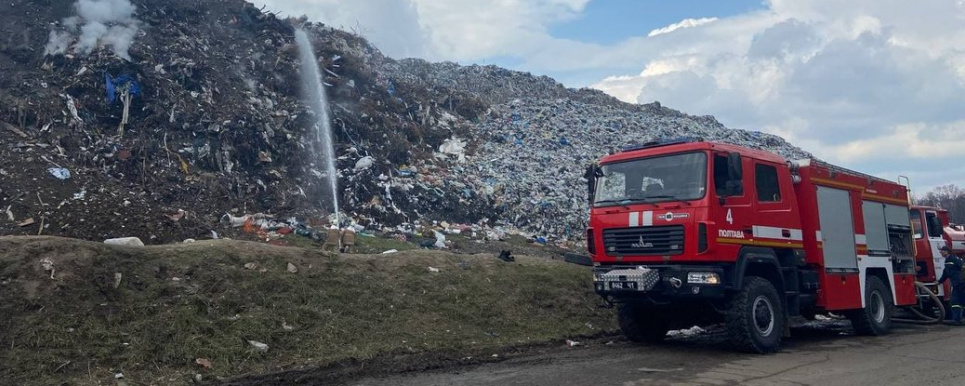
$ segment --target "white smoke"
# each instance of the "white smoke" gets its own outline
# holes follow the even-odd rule
[[[46,55],[65,54],[73,44],[73,52],[87,54],[100,47],[110,47],[117,56],[130,61],[129,50],[139,30],[139,21],[133,17],[136,7],[127,0],[77,0],[74,6],[78,16],[67,18],[62,21],[60,30],[52,30],[45,51]]]

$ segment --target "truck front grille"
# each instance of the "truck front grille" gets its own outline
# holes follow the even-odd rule
[[[680,225],[666,226],[638,227],[627,228],[607,229],[603,230],[603,240],[605,251],[608,254],[645,255],[675,255],[683,253],[684,243],[684,227]]]

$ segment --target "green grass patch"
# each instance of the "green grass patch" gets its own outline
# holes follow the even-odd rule
[[[505,263],[490,255],[456,255],[434,251],[412,250],[389,255],[332,255],[313,250],[234,241],[207,241],[181,245],[138,248],[118,248],[101,244],[53,238],[0,238],[0,378],[15,384],[108,384],[119,371],[133,384],[180,384],[196,373],[223,377],[262,373],[308,366],[323,366],[347,360],[367,360],[384,354],[437,352],[467,353],[555,341],[615,329],[612,311],[598,308],[587,268],[520,255],[516,263]],[[360,238],[359,247],[366,244],[374,250],[403,249],[404,245],[390,245],[384,239]],[[56,269],[53,280],[40,262],[48,258]],[[249,339],[270,345],[265,353],[253,349]],[[212,361],[213,369],[203,369],[194,361],[200,357]],[[288,271],[289,263],[297,268],[296,274]]]

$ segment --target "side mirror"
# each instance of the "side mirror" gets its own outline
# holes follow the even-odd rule
[[[595,197],[595,193],[597,178],[603,175],[602,170],[599,165],[593,164],[588,166],[586,171],[585,176],[587,180],[588,200],[589,206],[593,204]]]

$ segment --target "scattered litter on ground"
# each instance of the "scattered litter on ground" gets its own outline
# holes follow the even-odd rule
[[[214,367],[213,366],[210,360],[205,358],[196,358],[195,363],[206,369],[211,369]]]
[[[115,238],[104,240],[105,244],[125,246],[134,246],[141,247],[145,246],[141,239],[137,237],[125,237],[121,238]]]
[[[263,353],[268,351],[269,350],[269,346],[267,344],[252,340],[247,341],[256,351],[261,352]]]
[[[71,174],[69,170],[64,168],[49,168],[48,171],[49,173],[58,179],[63,180],[69,179],[71,176]]]
[[[694,326],[687,329],[676,330],[672,330],[668,332],[668,336],[673,337],[688,337],[698,335],[707,331],[699,326]]]
[[[45,258],[41,260],[42,269],[43,268],[45,272],[49,272],[50,274],[50,278],[54,280],[55,270],[54,265],[52,261],[48,258]]]

